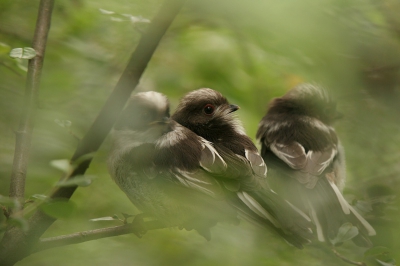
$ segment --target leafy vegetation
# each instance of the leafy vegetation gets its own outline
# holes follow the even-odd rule
[[[138,90],[154,90],[167,94],[174,109],[183,93],[202,87],[209,87],[219,91],[241,107],[238,113],[250,137],[254,138],[258,122],[265,113],[268,102],[300,82],[315,82],[327,87],[339,101],[338,108],[345,117],[335,125],[346,150],[348,179],[344,195],[375,227],[378,235],[372,239],[375,247],[369,250],[359,248],[349,241],[355,234],[354,227],[345,224],[341,229],[341,235],[332,241],[343,256],[372,265],[393,265],[399,260],[400,240],[398,202],[397,198],[400,187],[400,109],[399,105],[400,67],[400,5],[394,0],[255,1],[223,0],[217,1],[188,1],[157,49],[141,80]],[[86,175],[74,180],[59,181],[70,169],[64,158],[70,158],[117,82],[141,36],[161,5],[161,0],[138,1],[72,0],[56,2],[46,52],[27,175],[25,207],[30,215],[34,209],[40,208],[49,215],[59,218],[42,237],[55,236],[121,224],[138,211],[110,179],[105,162],[110,143],[107,139],[94,158]],[[17,265],[245,265],[346,265],[326,247],[314,244],[303,250],[296,250],[280,239],[243,221],[240,226],[219,224],[212,231],[212,240],[208,242],[194,232],[175,229],[151,230],[140,239],[133,234],[113,237],[37,252],[21,261]],[[15,133],[19,124],[25,86],[27,59],[35,56],[30,49],[37,15],[38,1],[22,0],[1,0],[0,6],[0,152],[0,203],[5,209],[15,207],[20,203],[7,198],[14,153]],[[54,187],[80,185],[70,201],[50,201],[46,197]],[[6,211],[0,215],[0,230],[4,232],[7,215]],[[27,225],[25,219],[13,218],[12,223],[23,228]]]

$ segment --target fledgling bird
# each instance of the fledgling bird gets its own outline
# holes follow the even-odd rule
[[[294,203],[296,207],[310,214],[317,229],[318,240],[322,242],[334,242],[341,226],[346,223],[350,223],[358,228],[359,234],[352,239],[356,245],[368,247],[372,245],[369,237],[376,234],[373,228],[345,199],[341,193],[345,182],[345,163],[344,150],[334,129],[331,125],[340,115],[336,109],[336,104],[324,89],[311,84],[302,84],[293,88],[282,97],[273,99],[266,114],[261,120],[256,137],[261,143],[261,155],[267,163],[269,168],[269,182],[272,188],[285,198]]]
[[[225,200],[225,193],[219,182],[211,174],[222,175],[227,167],[225,162],[210,143],[169,118],[169,102],[165,96],[156,92],[143,92],[132,96],[115,125],[112,133],[113,137],[113,145],[108,160],[108,168],[112,177],[119,187],[138,208],[146,214],[160,221],[167,227],[178,227],[196,230],[208,240],[210,239],[210,228],[218,222],[228,222],[237,223],[236,212]]]
[[[236,105],[230,104],[224,96],[215,90],[204,88],[189,93],[182,98],[172,118],[180,124],[202,137],[211,142],[218,153],[227,164],[227,169],[221,179],[223,185],[230,193],[229,202],[237,209],[242,218],[267,228],[272,229],[296,247],[302,248],[303,244],[309,242],[311,231],[311,220],[303,213],[294,208],[269,188],[265,180],[267,172],[267,168],[255,145],[245,133],[241,123],[233,113],[240,108]]]

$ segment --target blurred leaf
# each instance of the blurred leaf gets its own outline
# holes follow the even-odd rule
[[[364,254],[365,257],[369,257],[376,256],[384,254],[386,254],[390,253],[390,249],[386,247],[381,246],[377,246],[367,250]]]
[[[121,22],[126,21],[126,20],[116,17],[113,16],[109,19],[111,19],[111,21],[117,22]]]
[[[64,128],[69,128],[72,124],[72,122],[68,120],[63,120],[55,119],[54,122],[58,124],[60,126]]]
[[[394,260],[388,261],[390,262],[385,262],[378,259],[375,260],[381,265],[384,266],[396,266],[396,262]]]
[[[97,222],[98,221],[107,221],[118,220],[120,219],[113,217],[109,216],[107,217],[103,217],[91,219],[89,221]]]
[[[11,47],[10,46],[4,43],[0,42],[0,55],[9,53],[11,49]]]
[[[76,186],[85,187],[89,186],[96,177],[97,176],[85,175],[78,175],[80,176],[76,176],[68,180],[58,182],[55,186],[60,187],[67,187]]]
[[[115,14],[115,12],[113,11],[111,11],[99,8],[99,11],[103,14],[108,15]]]
[[[371,205],[371,202],[367,201],[356,200],[355,205],[353,201],[353,203],[354,207],[358,209],[357,210],[361,211],[363,213],[367,213],[373,211],[373,209]]]
[[[354,226],[350,223],[345,223],[339,228],[337,236],[333,239],[330,240],[333,245],[336,245],[344,242],[351,239],[357,235],[358,235],[359,232],[357,227]]]
[[[8,223],[12,225],[16,226],[20,228],[24,231],[27,231],[29,228],[28,224],[26,219],[17,217],[10,217],[10,219],[8,219]]]
[[[7,206],[5,207],[15,208],[19,206],[19,202],[15,199],[11,199],[11,198],[0,195],[0,205]]]
[[[62,172],[67,173],[71,172],[73,169],[71,165],[69,160],[67,159],[60,159],[58,160],[54,160],[50,161],[50,165],[55,168],[62,171]]]
[[[34,58],[36,56],[36,52],[33,48],[29,47],[25,47],[23,48],[15,48],[10,51],[9,56],[12,58],[31,59]]]
[[[27,72],[27,68],[24,64],[23,66],[24,62],[21,60],[23,59],[15,59],[17,67],[22,70],[22,71]]]
[[[49,197],[45,195],[39,194],[35,194],[31,196],[30,199],[37,199],[43,201],[47,200]]]
[[[152,22],[148,19],[146,19],[140,16],[135,16],[128,14],[123,14],[123,16],[128,17],[133,24],[138,23],[149,23]]]
[[[73,167],[75,167],[82,163],[83,162],[87,160],[89,160],[93,159],[93,158],[95,154],[95,152],[93,152],[91,153],[85,154],[80,157],[73,162],[72,163]]]
[[[126,219],[136,216],[134,215],[129,214],[125,213],[122,213],[122,214],[124,217]]]
[[[49,202],[43,203],[40,207],[43,212],[44,212],[48,215],[54,217],[54,218],[63,219],[70,217],[75,210],[76,209],[76,205],[72,201],[62,200],[53,200]]]
[[[387,195],[389,196],[385,196],[379,197],[375,199],[374,198],[374,203],[379,203],[392,204],[396,198],[396,195]]]

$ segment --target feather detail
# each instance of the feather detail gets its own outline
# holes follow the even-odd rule
[[[254,173],[258,176],[262,177],[266,177],[267,173],[267,167],[264,161],[258,152],[251,151],[247,149],[245,149],[245,156],[249,162],[252,168]]]
[[[242,191],[237,193],[238,197],[254,212],[261,217],[262,217],[270,221],[275,227],[280,228],[280,225],[276,219],[269,213],[252,197],[247,193]]]
[[[350,214],[350,210],[349,206],[350,206],[344,198],[337,186],[328,178],[327,178],[329,183],[331,186],[336,195],[344,213],[346,214]]]
[[[319,241],[321,242],[325,242],[325,238],[324,236],[322,227],[320,222],[316,214],[316,212],[311,203],[309,202],[310,213],[316,227],[317,231],[317,236]]]
[[[211,143],[206,140],[202,138],[201,137],[201,142],[203,149],[201,153],[200,166],[209,172],[219,174],[223,173],[226,169],[227,168],[227,164],[224,160],[215,149]]]
[[[309,216],[302,211],[298,208],[289,202],[290,201],[285,200],[291,207],[294,210],[299,214],[305,219],[310,222],[312,221]],[[273,191],[272,189],[271,191]]]

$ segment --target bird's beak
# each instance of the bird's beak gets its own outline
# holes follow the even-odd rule
[[[148,124],[150,126],[161,125],[165,125],[169,123],[170,119],[171,118],[164,116],[166,117],[164,117],[160,120],[154,121]]]
[[[230,107],[230,111],[231,109],[230,113],[233,112],[237,111],[237,110],[241,108],[237,105],[231,104]]]

